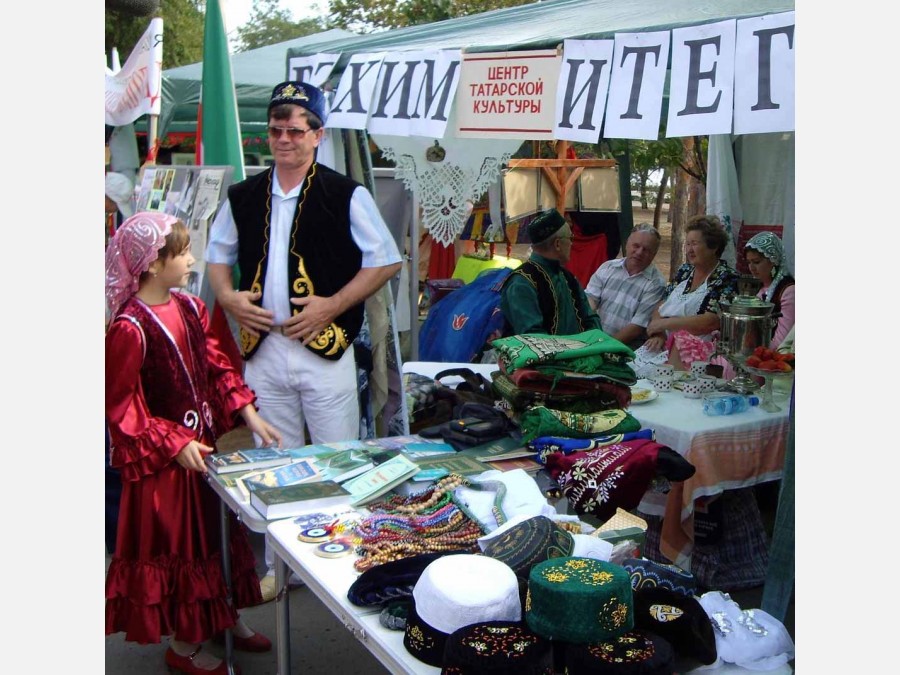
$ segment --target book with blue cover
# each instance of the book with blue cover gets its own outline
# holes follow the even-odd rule
[[[310,459],[300,459],[286,465],[270,469],[247,473],[239,477],[236,482],[237,486],[245,500],[249,498],[250,493],[260,488],[273,487],[282,487],[308,481],[322,480],[322,473],[314,461]]]
[[[291,454],[286,450],[275,448],[249,448],[222,454],[210,454],[206,456],[205,460],[209,469],[218,474],[267,468],[285,465],[291,462]]]

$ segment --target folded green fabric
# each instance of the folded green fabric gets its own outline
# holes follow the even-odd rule
[[[496,339],[491,343],[498,353],[498,357],[507,365],[507,372],[512,372],[519,368],[534,366],[538,364],[552,364],[565,367],[569,370],[582,373],[599,373],[601,368],[608,364],[614,364],[626,367],[627,362],[633,360],[635,354],[629,347],[598,329],[594,329],[573,335],[557,336],[542,334],[525,334]]]
[[[522,441],[526,443],[540,436],[560,436],[572,438],[587,438],[602,434],[620,434],[641,430],[641,423],[628,412],[620,409],[610,410],[589,414],[582,414],[551,409],[543,406],[536,406],[520,414],[519,423],[522,433]]]
[[[559,380],[569,376],[573,373],[584,375],[591,375],[602,376],[610,381],[627,386],[633,386],[638,379],[634,370],[628,364],[610,362],[605,359],[600,363],[596,363],[596,357],[586,357],[588,358],[570,360],[537,365],[534,370]]]

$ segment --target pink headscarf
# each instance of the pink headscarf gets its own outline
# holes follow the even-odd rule
[[[110,240],[106,252],[106,296],[110,317],[114,317],[121,305],[138,291],[140,275],[148,270],[151,263],[158,258],[158,252],[165,244],[165,238],[172,230],[172,226],[177,220],[175,216],[154,212],[140,212],[125,220]]]

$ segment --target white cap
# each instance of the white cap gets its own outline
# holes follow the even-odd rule
[[[127,218],[133,215],[133,209],[131,203],[134,188],[131,181],[127,177],[122,174],[114,172],[108,172],[105,177],[105,192],[106,196],[113,200],[124,217]]]
[[[518,582],[513,570],[503,562],[487,556],[461,553],[443,556],[433,561],[424,569],[413,590],[416,614],[426,623],[437,631],[449,634],[464,626],[491,621],[522,621],[522,607],[519,595]]]

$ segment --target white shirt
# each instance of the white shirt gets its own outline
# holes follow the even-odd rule
[[[277,170],[273,169],[272,196],[272,210],[270,224],[270,236],[262,302],[262,307],[273,312],[275,325],[282,325],[291,315],[287,264],[290,233],[295,209],[304,181],[286,194],[282,190],[277,177]],[[387,227],[370,193],[361,185],[353,191],[350,204],[351,237],[362,252],[361,268],[381,267],[402,261],[395,241]],[[210,228],[206,257],[207,263],[234,265],[238,258],[238,233],[227,197]]]

